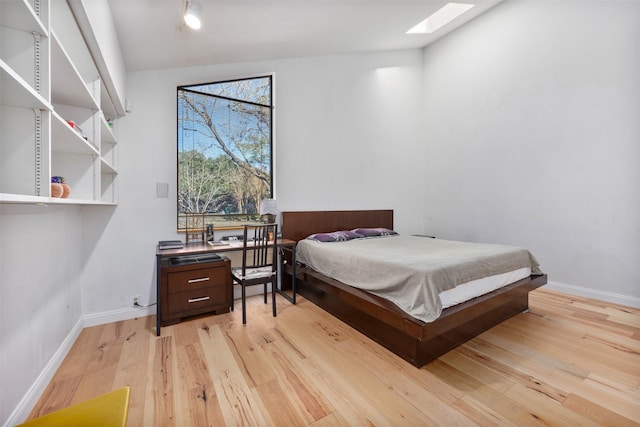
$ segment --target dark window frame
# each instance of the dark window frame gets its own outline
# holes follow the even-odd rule
[[[184,232],[187,228],[185,222],[186,212],[181,212],[180,199],[180,162],[181,140],[181,117],[180,92],[190,93],[198,95],[210,96],[214,98],[235,103],[245,104],[268,109],[269,113],[268,123],[269,129],[268,135],[269,177],[268,194],[264,194],[264,198],[274,198],[274,192],[274,129],[274,78],[274,74],[265,74],[251,77],[222,80],[210,82],[177,86],[176,93],[177,104],[176,109],[176,148],[177,152],[176,165],[176,182],[177,194],[176,207],[177,219],[176,224],[178,232]],[[268,79],[268,94],[269,100],[267,104],[215,94],[207,93],[194,89],[195,88],[213,85],[248,81],[257,79]],[[203,227],[207,224],[213,224],[216,229],[233,229],[238,228],[244,223],[259,220],[259,204],[252,212],[224,213],[199,212],[203,219]]]

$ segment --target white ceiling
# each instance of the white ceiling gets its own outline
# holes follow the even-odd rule
[[[331,54],[419,48],[425,46],[497,4],[503,0],[453,0],[477,5],[465,14],[432,35],[406,35],[406,31],[446,4],[445,0],[201,0],[203,7],[203,28],[197,31],[186,28],[181,22],[186,0],[108,0],[111,8],[124,57],[127,70],[155,69]]]

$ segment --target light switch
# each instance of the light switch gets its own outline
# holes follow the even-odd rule
[[[156,186],[156,194],[157,198],[168,198],[169,187],[169,183],[157,183]]]

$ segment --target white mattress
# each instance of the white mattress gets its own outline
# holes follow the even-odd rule
[[[505,273],[474,280],[461,284],[452,289],[443,292],[439,294],[443,309],[450,307],[488,293],[527,277],[531,276],[531,268],[526,267]]]

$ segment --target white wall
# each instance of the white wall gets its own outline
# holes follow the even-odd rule
[[[83,291],[83,313],[91,314],[129,308],[131,295],[140,295],[143,305],[155,301],[155,245],[158,240],[175,238],[176,220],[176,86],[275,72],[276,137],[275,191],[279,210],[395,208],[397,229],[407,232],[420,231],[423,188],[421,176],[423,159],[419,115],[422,93],[422,50],[412,50],[389,53],[346,55],[163,70],[134,72],[127,76],[127,97],[136,108],[119,122],[119,167],[120,195],[118,207],[112,211],[98,208],[87,219],[86,232],[91,236]],[[156,183],[169,183],[169,198],[155,198]]]
[[[630,296],[637,306],[640,296],[640,181],[640,2],[570,1],[541,2],[508,0],[425,50],[424,72],[426,137],[428,147],[427,190],[424,207],[426,231],[444,237],[467,240],[504,242],[530,248],[553,283],[582,287],[600,297]]]
[[[26,406],[27,414],[35,401],[23,401],[24,393],[31,387],[43,391],[48,381],[44,369],[52,360],[81,318],[81,277],[83,264],[82,221],[81,208],[71,206],[7,205],[0,205],[0,425],[4,423],[18,405]],[[35,397],[40,396],[36,389]]]

